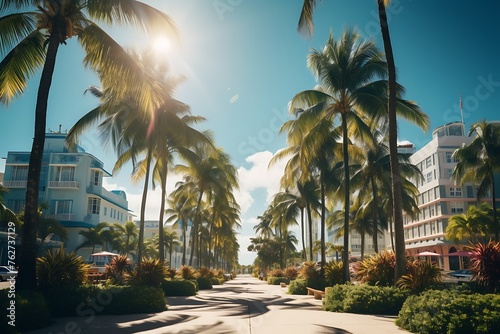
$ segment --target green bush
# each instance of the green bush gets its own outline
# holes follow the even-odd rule
[[[211,280],[212,285],[220,285],[224,284],[225,281],[224,278],[212,277]]]
[[[2,321],[0,321],[0,333],[20,333],[25,331],[32,330],[49,326],[52,322],[50,316],[50,312],[44,297],[39,293],[31,291],[15,291],[15,299],[8,295],[11,290],[5,289],[0,291],[0,302]],[[15,308],[13,316],[16,318],[8,317],[12,314],[8,307]],[[12,307],[11,301],[15,302]],[[8,323],[15,324],[15,327]]]
[[[307,280],[305,279],[296,279],[292,281],[291,281],[288,288],[288,292],[289,294],[298,295],[307,295],[307,290],[306,288],[307,284]]]
[[[490,294],[485,295],[464,293],[457,290],[428,290],[420,295],[409,297],[403,306],[396,321],[398,326],[415,333],[428,334],[438,334],[442,333],[453,334],[473,334],[500,333],[500,295]]]
[[[267,279],[268,285],[280,285],[281,282],[288,284],[290,283],[290,280],[284,277],[268,277]]]
[[[196,287],[194,283],[190,280],[165,280],[162,283],[162,288],[164,293],[166,297],[177,296],[191,296],[196,295]]]
[[[111,301],[109,305],[105,305],[101,314],[127,314],[152,313],[161,312],[167,310],[165,296],[161,288],[149,286],[133,286],[117,287],[115,286],[112,294],[110,300]],[[99,296],[97,296],[97,302],[99,302]]]
[[[336,285],[326,290],[324,304],[323,308],[328,311],[341,312],[345,312],[361,314],[390,315],[397,315],[410,292],[393,287],[384,287],[365,285]]]
[[[44,256],[37,258],[36,268],[37,276],[37,281],[39,288],[43,291],[68,287],[71,288],[75,288],[82,284],[86,280],[87,272],[89,267],[85,262],[82,257],[73,252],[67,254],[62,248],[53,253],[49,252]]]
[[[205,290],[212,289],[213,287],[211,281],[212,280],[208,277],[198,277],[196,280],[198,284],[199,289],[201,290]]]

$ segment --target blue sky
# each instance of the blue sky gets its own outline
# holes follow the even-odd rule
[[[212,130],[217,143],[230,155],[239,172],[241,187],[238,197],[243,210],[242,218],[240,263],[249,264],[254,256],[244,252],[257,217],[263,212],[271,195],[276,192],[282,166],[267,170],[268,159],[279,149],[285,146],[285,138],[276,132],[287,118],[287,103],[297,92],[314,87],[315,81],[306,66],[306,58],[310,48],[321,49],[331,31],[338,37],[345,28],[356,27],[363,37],[372,37],[382,50],[375,0],[341,0],[319,1],[315,14],[315,35],[310,40],[302,37],[295,31],[303,0],[221,0],[163,1],[144,1],[170,15],[180,28],[182,46],[168,50],[172,68],[187,78],[177,91],[176,97],[191,106],[192,113],[208,119],[198,128]],[[411,141],[419,148],[427,143],[434,128],[449,122],[460,120],[459,99],[461,95],[466,126],[481,119],[498,120],[500,104],[500,20],[500,3],[496,1],[448,0],[393,0],[389,8],[389,22],[399,81],[407,90],[405,98],[416,101],[431,118],[431,129],[427,134],[401,120],[398,139]],[[68,45],[60,47],[49,103],[47,130],[68,129],[85,113],[97,105],[97,99],[82,93],[90,85],[99,85],[96,77],[82,66],[83,53],[75,41],[69,41]],[[35,100],[39,75],[33,77],[26,93],[7,108],[0,106],[0,157],[5,157],[8,151],[30,151],[33,134]],[[117,187],[128,190],[130,207],[139,212],[140,187],[129,182],[130,167],[126,167],[107,182],[110,188]],[[125,47],[143,49],[154,40],[135,30],[112,29],[109,33]],[[81,146],[104,162],[106,169],[111,170],[115,161],[112,149],[103,149],[92,131],[82,137]],[[159,204],[153,191],[149,199],[147,219],[157,219]],[[4,160],[0,160],[0,171],[4,170]]]

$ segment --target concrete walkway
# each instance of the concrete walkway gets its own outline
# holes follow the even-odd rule
[[[79,334],[145,333],[198,334],[271,334],[283,333],[292,334],[296,333],[341,334],[368,334],[409,333],[399,329],[394,323],[394,317],[374,316],[327,312],[322,310],[322,301],[316,300],[311,296],[286,295],[287,288],[272,286],[248,275],[240,275],[235,279],[213,289],[201,291],[195,297],[167,297],[168,310],[160,313],[118,316],[95,316],[58,318],[56,323],[50,327],[28,333]]]

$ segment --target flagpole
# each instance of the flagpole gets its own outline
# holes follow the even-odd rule
[[[463,112],[463,107],[462,98],[460,94],[459,101],[460,111],[461,115],[461,119],[463,131],[463,136],[465,136],[465,126]]]

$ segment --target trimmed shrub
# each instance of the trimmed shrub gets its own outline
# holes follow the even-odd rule
[[[306,279],[297,279],[290,282],[288,289],[288,294],[299,295],[307,295],[306,283],[307,283]]]
[[[165,296],[169,297],[174,296],[192,296],[196,295],[196,285],[192,281],[188,280],[165,280],[162,283],[162,288]]]
[[[199,289],[201,290],[205,290],[212,289],[213,287],[211,281],[212,280],[208,277],[198,277],[196,280],[198,284]]]
[[[116,287],[115,285],[110,304],[105,306],[101,314],[128,314],[151,313],[161,312],[167,310],[165,296],[162,289],[158,287],[146,286],[136,286]]]
[[[267,279],[268,285],[280,285],[281,282],[288,284],[290,283],[290,280],[284,277],[268,277]]]
[[[324,304],[323,308],[328,311],[341,312],[345,312],[361,314],[390,315],[397,315],[402,306],[409,294],[408,292],[394,287],[387,287],[371,286],[366,284],[357,286],[353,285],[336,285],[326,290]]]
[[[398,326],[415,333],[428,334],[438,334],[442,333],[453,334],[473,334],[500,333],[500,295],[490,294],[483,295],[462,293],[458,290],[428,290],[417,296],[412,296],[407,299],[402,308],[396,321]]]
[[[221,285],[226,281],[223,278],[213,277],[209,280],[211,280],[212,285]]]

